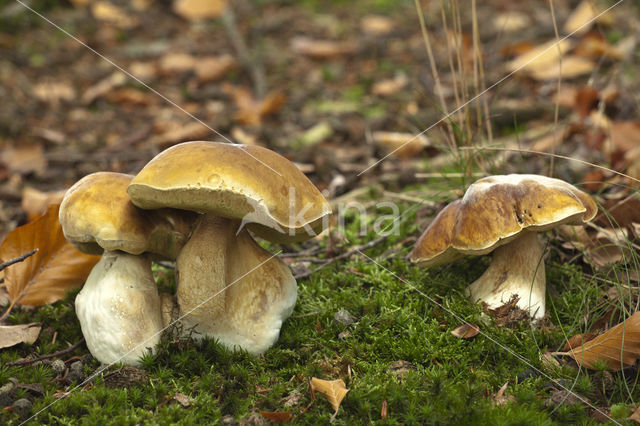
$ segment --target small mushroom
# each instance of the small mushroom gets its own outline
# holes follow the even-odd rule
[[[161,258],[174,259],[186,241],[198,215],[190,212],[167,209],[152,211],[145,211],[137,208],[130,201],[126,189],[133,176],[118,173],[98,172],[84,177],[68,190],[61,204],[59,218],[65,237],[81,251],[94,254],[105,252],[90,274],[75,301],[76,311],[88,348],[94,357],[103,363],[121,362],[135,366],[142,355],[153,349],[159,341],[163,324],[160,297],[152,275],[150,255]]]
[[[178,256],[176,265],[178,281],[177,299],[183,328],[187,331],[195,331],[195,337],[204,336],[214,337],[229,348],[238,346],[254,354],[262,353],[277,340],[282,323],[292,312],[297,296],[296,282],[287,266],[258,245],[247,231],[244,225],[260,237],[276,242],[298,241],[311,238],[325,226],[331,211],[328,203],[313,184],[287,159],[265,148],[212,142],[198,141],[179,144],[164,151],[149,162],[131,182],[128,192],[134,205],[145,209],[176,208],[203,213],[189,239]]]
[[[536,175],[512,175],[485,177],[472,184],[461,199],[452,202],[441,211],[421,236],[409,256],[410,261],[421,266],[432,267],[457,260],[466,255],[482,255],[493,252],[491,264],[481,276],[466,289],[472,300],[485,302],[489,308],[496,308],[506,303],[515,295],[519,298],[517,305],[535,318],[542,318],[545,313],[545,273],[542,248],[536,232],[543,232],[562,224],[579,225],[591,220],[597,212],[597,206],[590,196],[562,180]]]

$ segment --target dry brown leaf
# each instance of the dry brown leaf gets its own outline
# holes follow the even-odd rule
[[[23,324],[7,326],[0,326],[0,348],[5,348],[14,346],[18,344],[23,343],[30,345],[36,341],[39,335],[42,326],[38,323],[31,323],[29,324]]]
[[[636,361],[640,355],[640,312],[637,312],[621,323],[584,344],[569,351],[563,352],[557,352],[553,355],[568,355],[575,359],[578,364],[585,368],[595,369],[597,364],[601,362],[608,370],[617,371],[622,368],[632,366]]]
[[[33,95],[41,101],[55,105],[57,105],[61,102],[68,102],[73,101],[76,97],[76,92],[73,86],[67,82],[59,81],[44,81],[33,86],[32,91]]]
[[[198,122],[189,122],[188,124],[172,127],[168,130],[156,136],[149,138],[148,143],[159,148],[163,148],[181,142],[193,140],[202,140],[207,138],[212,133],[210,129]]]
[[[47,192],[43,192],[30,187],[25,187],[22,192],[22,197],[21,206],[27,215],[30,221],[46,212],[47,209],[50,205],[62,203],[61,202],[66,192],[66,190]]]
[[[104,96],[112,90],[125,84],[127,80],[126,75],[119,71],[117,71],[100,81],[85,91],[81,98],[82,102],[87,105],[92,103],[97,99]]]
[[[199,83],[203,83],[215,81],[219,79],[228,71],[236,66],[236,61],[229,53],[224,55],[216,56],[209,56],[196,59],[193,64],[193,68]]]
[[[113,4],[106,1],[94,1],[91,6],[91,11],[94,17],[99,20],[110,23],[120,28],[128,29],[133,27],[138,24],[138,20],[133,16],[125,11],[121,8]]]
[[[549,64],[542,67],[527,67],[527,70],[534,79],[539,80],[553,80],[558,78],[567,79],[575,78],[581,76],[591,73],[595,68],[596,64],[590,60],[579,56],[572,55],[563,57],[561,61]]]
[[[572,12],[567,19],[563,28],[564,32],[568,34],[573,33],[578,34],[582,34],[589,30],[596,21],[604,23],[612,23],[612,18],[609,13],[605,13],[596,19],[596,18],[600,12],[596,7],[594,0],[583,0]]]
[[[374,35],[385,35],[389,33],[393,30],[394,26],[393,20],[385,16],[377,15],[366,15],[361,19],[360,23],[360,27],[363,32],[367,34]]]
[[[291,413],[289,412],[265,412],[261,411],[260,414],[263,417],[267,418],[267,419],[277,423],[287,423],[291,421],[293,417]]]
[[[399,91],[406,87],[409,81],[405,74],[399,74],[393,78],[379,81],[373,84],[371,88],[371,92],[376,95],[382,96],[386,96],[395,94]]]
[[[493,19],[492,26],[501,32],[512,33],[528,27],[531,22],[531,17],[527,13],[514,10],[510,10],[505,12],[500,12],[495,15]]]
[[[317,59],[329,59],[354,53],[357,47],[356,43],[348,41],[316,40],[301,36],[300,37],[296,37],[291,40],[291,47],[294,53],[300,54]]]
[[[122,87],[106,94],[106,99],[110,102],[132,106],[148,106],[152,104],[155,99],[148,93],[132,87]]]
[[[510,402],[515,400],[515,397],[512,395],[505,395],[505,392],[507,388],[509,382],[507,381],[498,391],[493,397],[493,401],[495,405],[501,407],[505,405]]]
[[[580,346],[596,337],[596,333],[590,333],[579,334],[575,335],[568,339],[563,347],[562,351],[568,351],[572,349],[577,348]]]
[[[384,401],[383,399],[381,410],[381,419],[384,420],[388,417],[388,404],[386,398]]]
[[[40,305],[54,302],[64,297],[67,291],[81,286],[100,257],[84,254],[75,249],[64,237],[61,226],[58,221],[59,204],[48,208],[47,212],[35,221],[20,227],[9,233],[0,246],[0,260],[5,261],[13,259],[37,248],[39,251],[25,260],[9,267],[5,271],[5,282],[12,304],[33,305]]]
[[[452,335],[458,338],[469,339],[474,337],[478,335],[480,331],[479,326],[475,325],[476,324],[465,323],[454,329],[451,332]]]
[[[640,405],[632,414],[631,416],[626,419],[627,420],[632,420],[638,423],[640,423]]]
[[[521,54],[511,61],[507,62],[506,67],[509,72],[515,72],[521,70],[529,71],[534,70],[542,70],[547,67],[552,66],[558,63],[560,57],[566,54],[573,46],[573,42],[568,39],[558,42],[555,40],[551,40],[539,46],[533,48]]]
[[[24,175],[32,173],[39,175],[45,171],[47,166],[47,161],[44,154],[44,149],[40,144],[24,143],[20,143],[19,146],[11,146],[4,148],[0,154],[0,160],[8,168],[10,172]]]
[[[262,122],[262,118],[275,113],[284,105],[286,98],[281,92],[272,92],[266,95],[263,100],[255,100],[252,95],[250,90],[246,88],[232,85],[225,82],[222,86],[223,91],[232,97],[238,109],[234,115],[234,119],[242,124],[259,126]]]
[[[342,400],[349,391],[346,387],[345,382],[341,379],[330,381],[320,379],[313,377],[311,380],[311,388],[313,392],[318,392],[324,394],[336,413],[339,408]]]
[[[383,148],[385,152],[389,153],[393,152],[393,156],[404,159],[413,158],[420,154],[425,148],[431,145],[429,139],[424,135],[416,135],[409,133],[375,131],[372,135],[374,143]]]
[[[227,6],[227,0],[176,0],[173,5],[174,12],[189,20],[194,21],[216,18],[222,15],[223,11]]]

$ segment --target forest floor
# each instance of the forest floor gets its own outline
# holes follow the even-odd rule
[[[81,177],[100,170],[136,174],[157,152],[188,140],[215,140],[265,146],[295,162],[332,204],[334,217],[330,230],[307,242],[286,245],[262,244],[289,264],[298,280],[298,301],[276,344],[261,356],[229,351],[214,341],[196,342],[167,332],[156,354],[144,358],[141,368],[112,366],[104,372],[86,348],[74,310],[75,290],[62,301],[37,307],[15,306],[5,324],[42,323],[36,343],[0,349],[0,422],[44,424],[262,424],[271,421],[347,424],[527,424],[633,422],[640,403],[637,362],[620,369],[580,367],[571,357],[550,354],[562,350],[571,336],[603,333],[638,310],[640,198],[635,194],[640,173],[639,66],[640,6],[630,1],[432,1],[236,1],[231,8],[207,17],[201,10],[176,7],[170,0],[107,1],[0,1],[0,165],[0,238],[27,222]],[[440,210],[481,176],[529,172],[560,178],[593,195],[603,212],[579,233],[552,231],[544,233],[548,312],[542,321],[532,323],[515,308],[490,313],[467,299],[465,289],[489,264],[488,256],[471,257],[430,269],[412,266],[406,258],[420,234]],[[348,392],[336,412],[320,392],[311,390],[310,379],[342,380]],[[154,268],[160,287],[175,291],[171,263]],[[78,342],[74,350],[34,363],[35,357],[61,351]],[[458,327],[470,323],[478,329],[461,339]],[[383,237],[379,231],[387,225],[394,231]]]

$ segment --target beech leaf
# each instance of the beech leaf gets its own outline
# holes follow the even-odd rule
[[[100,257],[81,253],[65,239],[58,218],[59,205],[53,205],[48,208],[46,213],[33,222],[17,228],[8,234],[0,246],[0,261],[7,261],[38,248],[38,252],[21,262],[8,267],[5,271],[5,283],[12,305],[18,304],[27,305],[40,305],[54,302],[63,298],[67,291],[81,286]]]
[[[38,323],[31,323],[29,324],[23,324],[7,326],[0,326],[0,348],[7,348],[21,343],[25,343],[30,345],[34,343],[38,337],[42,326]]]
[[[637,359],[640,355],[640,312],[637,312],[621,323],[580,346],[575,347],[567,352],[557,352],[553,355],[568,355],[575,359],[577,363],[586,368],[595,369],[598,362],[602,362],[608,370],[617,371],[624,367],[628,367],[634,364]]]
[[[335,411],[339,409],[341,402],[349,390],[346,387],[345,382],[341,379],[330,381],[319,379],[315,377],[311,379],[311,387],[312,391],[321,393],[326,396],[327,399]]]

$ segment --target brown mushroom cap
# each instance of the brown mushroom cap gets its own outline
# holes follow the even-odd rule
[[[597,212],[597,206],[590,196],[571,185],[561,180],[538,175],[513,175],[492,176],[478,180],[469,187],[462,199],[452,202],[441,211],[418,240],[409,258],[412,262],[425,266],[432,266],[451,262],[465,255],[480,255],[488,253],[496,248],[513,240],[523,231],[545,231],[561,224],[577,225],[590,221]]]
[[[68,190],[61,204],[59,218],[65,237],[81,251],[93,254],[101,254],[103,250],[119,250],[132,254],[140,254],[144,252],[150,252],[174,260],[179,250],[188,238],[191,227],[195,222],[197,215],[191,212],[168,209],[153,211],[146,211],[133,206],[125,190],[134,176],[119,173],[107,172],[99,172],[85,176]]]
[[[318,190],[295,165],[279,154],[259,146],[237,145],[216,142],[196,141],[176,145],[162,152],[149,162],[132,181],[128,188],[128,192],[134,204],[142,209],[153,209],[169,207],[206,213],[232,219],[242,219],[246,222],[255,224],[251,229],[268,240],[291,241],[309,238],[323,228],[323,219],[331,213],[330,206]],[[290,207],[290,197],[296,204]],[[299,219],[293,222],[291,217]],[[306,230],[314,230],[311,234]]]

